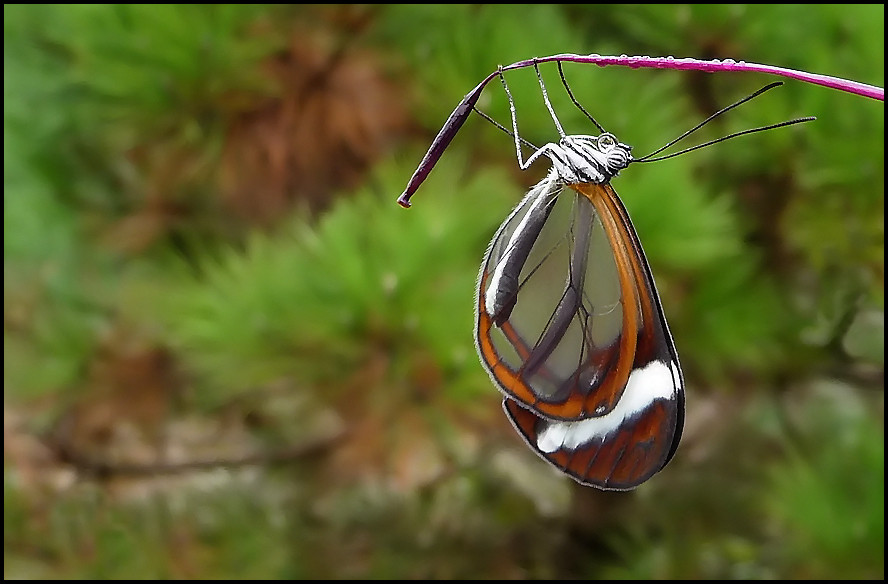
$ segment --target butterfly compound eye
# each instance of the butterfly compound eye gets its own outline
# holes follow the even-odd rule
[[[615,137],[612,134],[606,133],[599,136],[598,141],[598,145],[599,149],[603,152],[607,151],[615,147],[618,143]]]

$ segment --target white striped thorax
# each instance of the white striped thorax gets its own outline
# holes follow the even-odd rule
[[[528,165],[536,156],[545,155],[552,161],[552,170],[563,183],[568,184],[588,183],[597,184],[608,182],[613,178],[632,161],[631,151],[632,147],[620,142],[611,133],[603,133],[599,136],[583,135],[570,135],[562,137],[558,144],[549,143],[541,148],[528,159]]]

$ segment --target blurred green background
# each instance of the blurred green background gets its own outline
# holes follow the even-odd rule
[[[459,99],[499,64],[562,52],[742,59],[884,85],[884,5],[440,6],[4,6],[4,576],[17,578],[884,578],[884,104],[793,80],[706,126],[697,141],[809,114],[818,121],[737,139],[660,163],[632,167],[615,180],[652,265],[686,376],[688,408],[685,436],[672,464],[633,493],[605,493],[578,485],[548,467],[524,446],[501,413],[499,396],[477,361],[472,341],[472,308],[477,267],[494,229],[548,165],[517,171],[511,139],[473,115],[406,211],[394,203],[437,131]],[[746,73],[713,74],[568,64],[564,67],[575,94],[607,129],[645,155],[719,109],[776,78]],[[539,146],[556,136],[530,68],[508,75],[523,135]],[[542,67],[555,105],[569,133],[589,133],[589,124],[561,92],[554,66]],[[506,98],[494,82],[478,106],[503,124],[509,122]]]

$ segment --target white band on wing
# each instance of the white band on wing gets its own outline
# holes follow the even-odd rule
[[[538,433],[537,446],[543,453],[551,453],[561,449],[573,450],[595,439],[602,439],[622,425],[625,420],[641,413],[657,399],[672,399],[677,392],[679,373],[675,363],[667,364],[661,361],[652,361],[643,368],[632,371],[623,394],[614,409],[606,415],[579,421],[564,422],[546,421],[546,426]]]

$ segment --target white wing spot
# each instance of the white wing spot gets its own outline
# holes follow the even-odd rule
[[[551,453],[563,448],[573,450],[595,439],[603,439],[622,425],[624,420],[640,413],[650,406],[656,399],[672,399],[677,392],[676,381],[678,377],[677,366],[673,363],[667,364],[660,361],[652,361],[645,368],[633,370],[621,398],[614,409],[607,415],[574,422],[561,422],[549,421],[544,429],[537,436],[537,446],[543,453]]]

